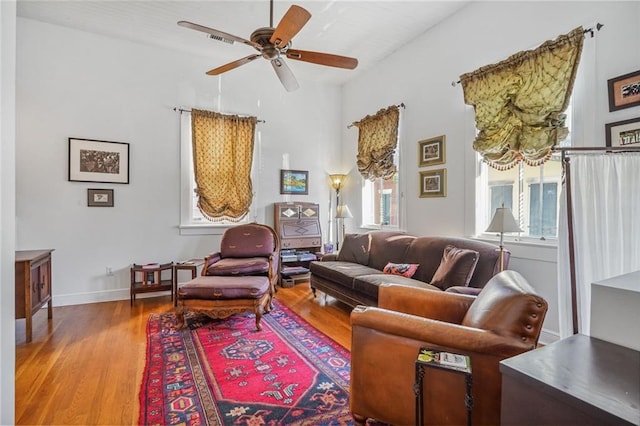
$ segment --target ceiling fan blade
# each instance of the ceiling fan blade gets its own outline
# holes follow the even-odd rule
[[[203,32],[209,34],[211,38],[231,44],[234,42],[238,42],[243,43],[258,49],[261,49],[261,45],[252,41],[227,33],[214,29],[197,24],[186,21],[179,21],[178,24],[183,27]]]
[[[206,72],[207,75],[218,75],[236,68],[248,63],[261,56],[260,54],[253,54],[246,57],[240,59],[221,66]]]
[[[302,28],[311,17],[311,14],[305,9],[296,5],[292,5],[283,17],[276,28],[270,39],[270,43],[274,44],[277,47],[284,47]]]
[[[358,64],[358,60],[354,58],[324,53],[292,49],[288,49],[286,53],[287,58],[328,66],[349,69],[355,69]]]
[[[277,58],[270,61],[278,77],[285,88],[289,92],[295,91],[300,87],[295,77],[290,69],[286,64],[282,58]]]

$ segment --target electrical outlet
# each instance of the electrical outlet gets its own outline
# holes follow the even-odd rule
[[[107,265],[106,270],[106,275],[109,276],[113,276],[113,272],[112,267],[108,267]]]

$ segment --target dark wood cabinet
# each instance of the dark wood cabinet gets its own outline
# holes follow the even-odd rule
[[[15,251],[15,315],[16,319],[20,319],[24,318],[26,321],[26,343],[31,342],[32,338],[32,318],[35,313],[47,304],[48,308],[48,318],[52,319],[52,282],[51,257],[52,249],[45,249],[41,250],[37,250]]]
[[[280,276],[280,285],[292,284],[298,279],[308,279],[308,272],[309,262],[316,259],[315,254],[321,251],[322,241],[319,214],[319,207],[317,203],[302,202],[274,203],[274,212],[275,230],[279,234],[281,246]]]
[[[575,335],[544,347],[501,361],[502,387],[501,425],[640,425],[640,352],[602,340],[583,335]]]

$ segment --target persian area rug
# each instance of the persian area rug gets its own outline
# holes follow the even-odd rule
[[[291,310],[274,299],[274,310],[262,317],[263,330],[259,332],[255,330],[255,318],[253,314],[238,314],[222,320],[215,320],[202,315],[190,314],[186,316],[188,327],[181,331],[176,330],[176,318],[173,313],[151,314],[148,323],[147,359],[140,394],[140,424],[151,425],[350,425],[354,423],[349,411],[350,352],[328,337],[312,327]]]

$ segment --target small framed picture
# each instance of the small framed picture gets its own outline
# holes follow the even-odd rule
[[[606,146],[612,147],[621,146],[640,146],[640,117],[616,122],[605,124],[606,140]]]
[[[68,138],[69,148],[68,180],[71,181],[129,184],[129,144],[127,143],[72,138]]]
[[[280,170],[280,194],[289,194],[308,195],[308,171],[296,170]]]
[[[445,144],[446,138],[445,134],[437,137],[419,141],[419,167],[423,167],[442,164],[446,163],[446,149]]]
[[[439,169],[420,172],[420,198],[425,198],[446,197],[446,168]]]
[[[88,207],[114,207],[114,189],[87,189],[88,199]]]
[[[613,111],[640,105],[640,70],[608,80],[609,111]]]

